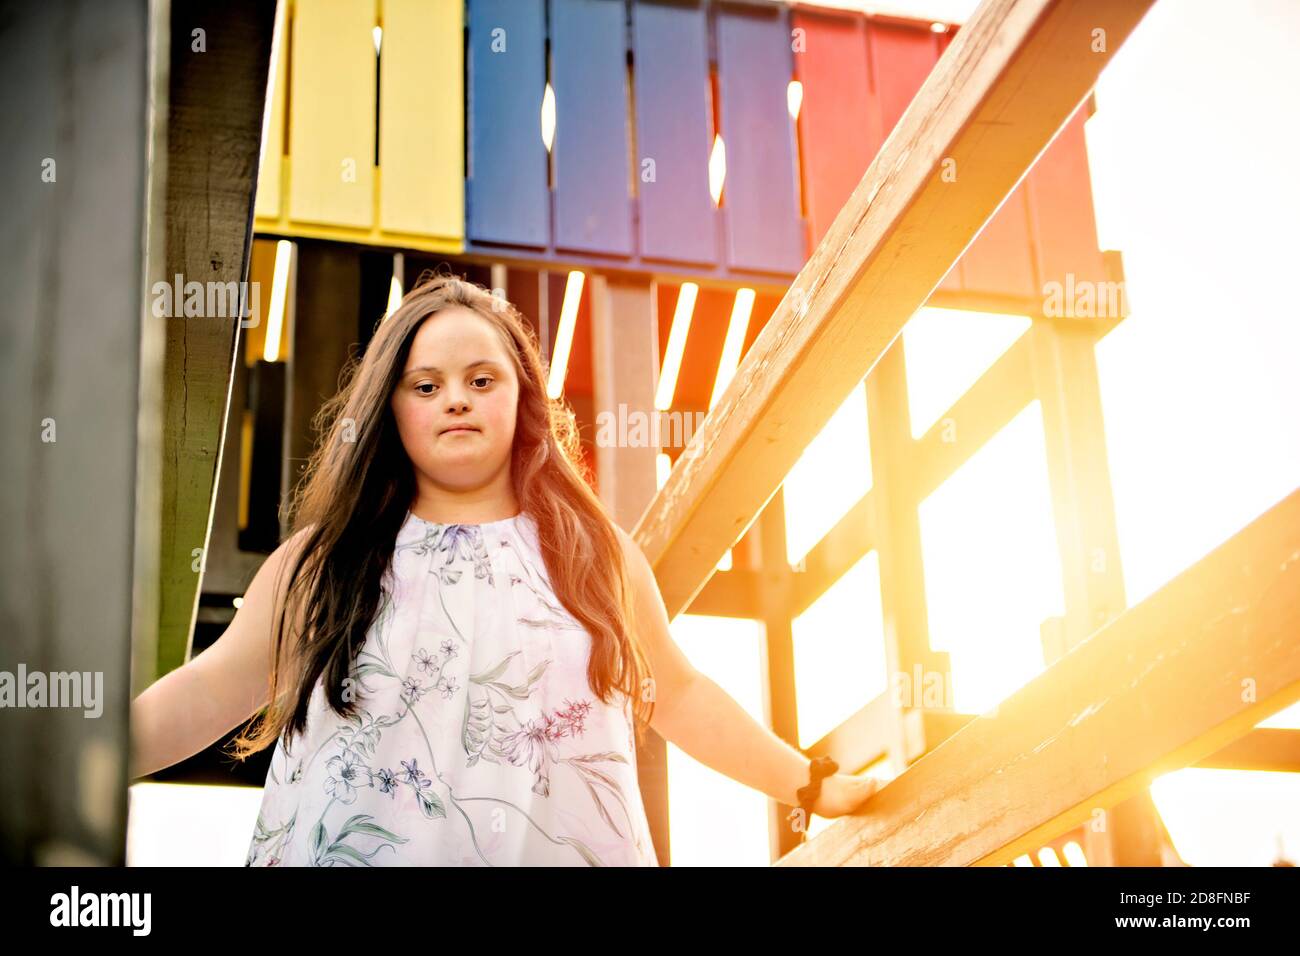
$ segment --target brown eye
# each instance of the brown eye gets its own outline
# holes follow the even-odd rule
[[[432,394],[432,389],[436,387],[433,383],[422,383],[416,386],[416,390],[421,390],[427,388],[430,390],[428,391],[422,391],[422,394],[428,395]]]
[[[478,382],[476,381],[483,381],[490,382],[493,380],[487,376],[480,376],[472,381]]]

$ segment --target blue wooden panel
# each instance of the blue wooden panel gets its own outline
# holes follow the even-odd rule
[[[636,186],[639,197],[641,254],[646,258],[713,265],[717,260],[716,213],[708,190],[708,160],[712,134],[707,25],[704,11],[697,6],[639,1],[633,5],[634,92],[637,137]],[[653,160],[654,181],[646,183],[647,160]]]
[[[722,114],[721,132],[726,148],[727,168],[722,201],[727,223],[726,250],[729,265],[736,268],[795,273],[804,262],[793,123],[788,112],[787,93],[792,74],[791,37],[784,9],[718,6],[716,20],[720,102]]]
[[[632,243],[626,45],[626,17],[624,0],[551,0],[551,68],[557,115],[554,146],[555,178],[555,243],[558,248],[628,256],[633,252]]]
[[[469,0],[467,21],[469,34],[467,123],[468,127],[467,232],[471,241],[546,247],[549,241],[548,155],[541,138],[541,108],[545,85],[545,0]]]

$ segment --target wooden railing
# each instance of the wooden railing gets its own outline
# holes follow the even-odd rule
[[[1292,495],[1151,598],[1126,612],[1092,345],[1121,315],[1064,320],[1035,315],[1033,327],[955,407],[963,426],[959,444],[909,436],[899,333],[1081,103],[1151,3],[1144,0],[987,0],[957,35],[747,355],[738,373],[633,530],[654,567],[670,616],[697,605],[728,603],[710,577],[721,558],[760,517],[769,526],[780,512],[779,487],[803,451],[865,377],[871,409],[873,489],[808,557],[809,573],[797,583],[778,573],[777,597],[764,595],[765,616],[797,613],[870,547],[880,552],[888,670],[909,673],[914,664],[947,672],[946,657],[930,650],[916,505],[1031,400],[1041,401],[1066,601],[1049,656],[1056,662],[987,716],[897,706],[883,695],[808,750],[833,755],[852,773],[887,754],[899,773],[866,807],[798,848],[798,834],[773,831],[782,864],[1001,864],[1139,793],[1155,774],[1240,751],[1256,723],[1300,697],[1300,493]],[[788,632],[783,646],[769,642],[769,661],[789,669]],[[774,704],[786,725],[772,728],[790,740],[791,698]],[[1284,762],[1290,738],[1269,742],[1267,760]],[[793,696],[793,679],[784,673],[770,682]],[[1097,552],[1109,557],[1100,573],[1089,561]],[[765,553],[764,571],[785,560]],[[780,531],[761,537],[767,552]]]

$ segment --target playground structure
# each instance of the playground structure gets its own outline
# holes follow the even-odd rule
[[[266,344],[270,321],[242,327],[241,314],[150,321],[121,279],[115,328],[139,341],[137,391],[107,403],[102,442],[120,438],[133,456],[104,472],[104,495],[127,506],[130,520],[102,531],[124,560],[94,585],[116,595],[117,653],[133,660],[133,694],[192,655],[204,592],[239,593],[262,554],[240,546],[240,532],[278,503],[309,438],[307,421],[394,280],[408,288],[422,259],[450,261],[502,291],[535,321],[551,362],[568,362],[564,393],[587,424],[623,409],[654,410],[682,285],[697,286],[696,322],[722,330],[747,291],[753,308],[728,380],[714,395],[722,335],[694,341],[667,411],[708,414],[685,447],[589,446],[600,495],[651,558],[668,610],[763,621],[768,725],[785,740],[798,741],[791,623],[867,552],[878,552],[888,673],[951,676],[947,655],[930,647],[917,506],[1032,400],[1040,401],[1067,613],[1043,624],[1045,671],[985,715],[882,693],[809,748],[853,772],[885,762],[893,777],[864,815],[842,819],[805,843],[775,802],[770,811],[770,856],[781,865],[996,865],[1076,842],[1090,865],[1179,865],[1145,786],[1158,774],[1184,766],[1300,770],[1300,732],[1255,727],[1300,696],[1300,493],[1293,494],[1136,607],[1125,599],[1092,346],[1124,317],[1122,256],[1097,247],[1083,136],[1093,84],[1151,4],[1129,0],[989,0],[960,28],[800,5],[597,0],[246,2],[170,4],[167,28],[152,20],[152,88],[131,88],[155,156],[129,156],[107,172],[135,185],[145,251],[136,276],[275,283],[273,240],[297,241],[284,360],[247,358]],[[955,441],[938,426],[912,437],[901,328],[924,305],[1028,316],[1032,325],[942,417],[962,422]],[[782,484],[803,450],[865,379],[873,485],[794,570],[786,560]],[[654,735],[638,753],[643,793],[661,861],[669,862],[665,742]],[[45,838],[113,858],[122,820],[112,813],[92,833],[49,822]],[[93,754],[121,748],[128,687],[117,686],[118,721]],[[86,767],[82,728],[67,724],[54,735]],[[50,572],[65,596],[79,594],[76,563]],[[572,273],[585,275],[587,297],[565,316]],[[111,792],[111,760],[87,787]],[[89,464],[103,449],[93,443],[71,450]],[[566,323],[588,328],[561,350]],[[34,637],[55,644],[47,618]]]

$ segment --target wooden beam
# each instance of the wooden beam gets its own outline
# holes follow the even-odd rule
[[[805,611],[872,549],[878,547],[879,533],[876,527],[876,504],[872,497],[877,493],[873,487],[857,501],[804,557],[801,570],[795,569],[791,614],[797,616]]]
[[[1041,408],[1055,530],[1063,576],[1065,605],[1065,645],[1067,649],[1082,641],[1124,610],[1126,603],[1119,542],[1110,477],[1093,332],[1085,328],[1075,329],[1046,322],[1036,322],[1026,337],[1033,354],[1033,377]]]
[[[860,813],[845,817],[782,860],[781,865],[1001,865],[1142,791],[1159,775],[1197,763],[1251,731],[1262,720],[1300,699],[1300,500],[1298,489],[1139,605],[1124,613],[996,707],[973,721],[875,795]]]
[[[798,716],[791,606],[794,576],[788,562],[783,491],[778,490],[762,513],[757,524],[760,585],[756,595],[764,628],[762,663],[764,717],[767,726],[777,737],[799,750]],[[787,817],[795,807],[769,798],[767,802],[771,859],[776,860],[793,849],[803,840],[803,830],[796,830]]]
[[[931,649],[918,499],[915,490],[915,444],[912,440],[903,343],[900,338],[889,348],[866,383],[867,413],[873,475],[872,497],[879,564],[882,627],[887,692],[893,702],[888,747],[890,773],[902,773],[918,753],[914,732],[910,736],[907,728],[924,701],[922,689],[935,676],[941,677],[941,687],[953,686],[949,653]],[[900,677],[911,694],[894,702],[892,691]]]
[[[670,615],[689,605],[723,554],[755,519],[815,435],[868,372],[1064,124],[1149,7],[1147,0],[988,0],[956,36],[748,354],[741,369],[635,530],[657,572]],[[1105,51],[1094,48],[1098,30],[1105,32]]]
[[[939,418],[911,447],[913,481],[906,490],[914,503],[924,500],[1018,415],[1036,396],[1029,333],[1021,337],[958,399]]]
[[[632,442],[632,434],[620,435],[618,423],[640,415],[647,422],[654,422],[654,396],[659,364],[658,330],[655,286],[646,278],[613,277],[598,273],[591,275],[593,410],[596,471],[600,497],[621,528],[631,528],[655,493],[657,444]],[[667,741],[652,729],[647,729],[644,742],[638,742],[636,755],[640,791],[657,857],[662,867],[671,865]],[[655,433],[648,427],[643,434],[652,439]]]
[[[631,528],[655,494],[657,444],[633,442],[630,428],[627,436],[619,436],[618,422],[641,420],[648,424],[643,434],[652,439],[655,417],[654,397],[660,357],[654,285],[647,280],[630,280],[597,273],[591,276],[592,359],[596,449],[595,454],[600,496],[621,526]]]
[[[844,773],[857,773],[889,754],[896,738],[896,727],[899,721],[898,711],[890,691],[886,690],[869,701],[806,750],[812,756],[832,755]]]
[[[689,607],[688,612],[693,615],[758,619],[760,615],[759,591],[761,587],[761,573],[734,565],[732,569],[724,573],[714,574]],[[733,561],[738,555],[733,550]]]
[[[1300,772],[1300,729],[1274,728],[1257,728],[1193,765],[1200,768],[1286,772]]]
[[[274,0],[234,0],[217,5],[196,0],[178,0],[170,5],[171,43],[165,229],[165,268],[151,280],[230,284],[247,280],[252,236],[252,222],[276,5]],[[188,660],[203,571],[195,556],[206,551],[240,324],[238,315],[183,316],[167,321],[164,391],[161,593],[156,677]],[[203,30],[204,51],[194,50],[197,29]],[[270,299],[268,290],[259,298],[263,313]]]

